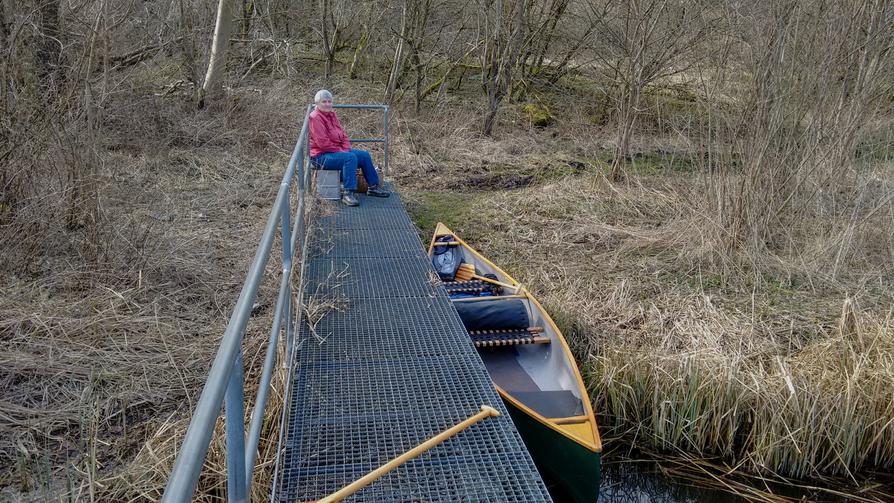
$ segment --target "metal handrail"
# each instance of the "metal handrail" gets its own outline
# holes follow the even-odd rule
[[[358,109],[379,109],[383,110],[383,137],[379,138],[350,138],[351,143],[384,143],[384,157],[383,161],[384,167],[384,173],[387,177],[389,173],[389,107],[386,105],[364,105],[344,104],[342,105],[333,105],[333,108]]]
[[[223,402],[226,418],[227,489],[229,501],[246,503],[250,489],[280,336],[284,334],[290,373],[292,368],[294,345],[294,332],[297,321],[292,315],[293,300],[291,283],[295,250],[301,250],[301,257],[305,257],[306,237],[305,215],[306,205],[306,189],[309,185],[309,117],[314,105],[308,105],[303,123],[259,244],[191,420],[162,497],[162,502],[180,502],[190,500],[194,493]],[[248,432],[246,438],[244,406],[245,388],[242,359],[242,345],[248,320],[273,247],[277,227],[279,227],[282,247],[282,277],[262,372]],[[337,108],[374,108],[384,110],[384,131],[385,173],[388,174],[388,107],[384,105],[338,105]],[[293,219],[290,193],[294,182],[296,186],[297,202]],[[298,273],[300,281],[303,266],[303,259]]]

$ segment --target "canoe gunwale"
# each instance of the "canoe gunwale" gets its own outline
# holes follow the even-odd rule
[[[527,415],[559,434],[565,437],[579,445],[593,452],[598,453],[602,451],[600,439],[598,435],[594,437],[597,441],[591,444],[586,442],[581,439],[570,434],[560,428],[560,423],[556,421],[566,418],[546,418],[521,402],[500,386],[494,383],[495,388],[503,399],[509,402]],[[595,430],[595,418],[591,417],[586,420]],[[578,423],[583,423],[583,420]]]
[[[455,241],[459,243],[462,248],[501,274],[506,282],[510,283],[517,289],[514,298],[524,297],[538,310],[555,334],[570,366],[580,392],[580,397],[585,414],[563,418],[546,418],[521,402],[496,383],[494,385],[501,397],[510,402],[522,411],[539,422],[590,451],[598,453],[602,451],[601,438],[598,431],[595,415],[579,369],[565,338],[551,317],[534,296],[515,279],[468,244],[442,223],[438,222],[427,253],[431,256],[437,238],[446,235],[451,235]],[[593,440],[592,444],[570,434],[560,427],[564,424],[580,424],[585,422],[589,423]],[[498,300],[501,296],[487,298],[491,300]]]

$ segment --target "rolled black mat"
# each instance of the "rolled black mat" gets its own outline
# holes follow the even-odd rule
[[[530,326],[526,308],[523,302],[518,299],[505,299],[505,300],[458,302],[453,304],[456,308],[465,326],[468,331],[481,330],[512,329],[525,329]]]

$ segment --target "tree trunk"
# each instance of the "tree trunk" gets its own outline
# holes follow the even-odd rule
[[[9,110],[7,102],[7,93],[8,77],[7,73],[8,65],[5,61],[3,64],[0,64],[0,120],[3,120],[4,116]],[[4,0],[0,0],[0,53],[5,54],[10,54],[7,48],[8,40],[10,35],[7,18]],[[4,175],[0,175],[0,186],[6,187],[5,180],[2,179]]]
[[[633,134],[642,87],[635,83],[633,84],[625,84],[619,104],[617,143],[610,173],[610,179],[613,181],[618,181],[622,179],[624,175],[624,168],[631,158],[631,139]]]
[[[504,13],[503,0],[495,0],[494,5],[493,28],[484,23],[486,30],[482,47],[481,62],[481,79],[488,101],[488,111],[484,119],[483,132],[487,137],[492,134],[500,104],[510,88],[513,77],[512,73],[520,53],[525,36],[525,16],[528,3],[523,0],[511,2],[508,12]]]
[[[389,106],[393,103],[394,95],[398,80],[401,72],[404,46],[404,40],[406,36],[407,28],[407,12],[406,5],[404,5],[401,24],[401,30],[397,46],[395,50],[395,54],[388,82],[386,86],[385,101]]]
[[[194,97],[198,98],[201,92],[199,80],[200,76],[197,67],[197,55],[196,42],[193,27],[193,13],[192,9],[187,10],[183,0],[179,0],[179,7],[180,51],[182,71],[186,74],[185,79],[193,85],[194,93]]]
[[[333,74],[336,57],[336,53],[340,43],[340,38],[341,32],[339,27],[335,25],[331,40],[327,42],[328,51],[326,57],[325,77],[328,83],[328,78]]]
[[[415,101],[414,112],[418,115],[421,109],[423,76],[423,66],[419,54],[418,48],[412,47],[411,61],[414,67],[415,79]]]
[[[61,75],[59,71],[61,52],[59,17],[60,0],[42,0],[39,7],[40,13],[42,39],[37,52],[39,85],[44,92],[58,93],[61,83]]]
[[[0,51],[6,52],[7,42],[10,34],[9,29],[9,23],[7,17],[4,0],[0,0]]]
[[[349,79],[356,79],[356,75],[357,67],[360,57],[368,41],[369,37],[369,29],[370,28],[366,27],[361,35],[357,46],[355,49],[351,65],[349,71]]]
[[[242,0],[242,14],[241,35],[243,39],[247,38],[249,34],[251,28],[251,24],[254,13],[254,0]]]
[[[320,0],[321,33],[322,46],[325,59],[324,78],[327,82],[331,75],[334,58],[334,53],[335,49],[330,42],[329,37],[329,21],[331,6],[330,0]]]
[[[225,71],[228,46],[233,23],[232,8],[230,4],[231,0],[219,0],[217,17],[208,68],[202,89],[199,94],[198,107],[203,108],[205,101],[205,97],[217,94],[222,89],[221,81]]]
[[[489,94],[488,99],[488,111],[484,119],[483,132],[485,136],[491,136],[493,128],[496,122],[496,119],[502,97],[497,96],[496,94]]]

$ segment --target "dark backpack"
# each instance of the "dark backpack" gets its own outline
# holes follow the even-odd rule
[[[463,262],[463,253],[461,247],[457,246],[434,246],[432,254],[432,265],[442,281],[454,281],[457,270]],[[436,239],[434,243],[443,242],[450,242],[455,241],[455,237],[451,235],[446,236],[442,236]]]

